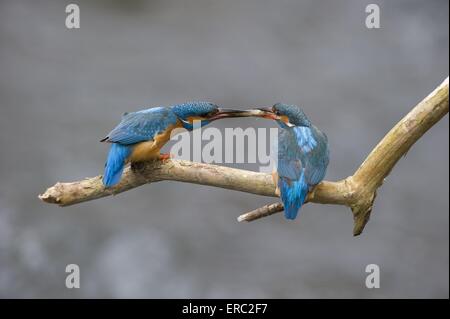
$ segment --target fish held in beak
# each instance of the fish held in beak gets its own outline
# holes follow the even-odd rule
[[[263,107],[259,108],[253,109],[247,111],[251,111],[253,115],[252,116],[260,117],[268,119],[275,120],[279,119],[279,116],[276,115],[273,110],[272,107]]]

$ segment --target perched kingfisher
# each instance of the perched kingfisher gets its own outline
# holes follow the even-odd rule
[[[236,117],[245,111],[226,109],[219,108],[217,105],[207,102],[191,102],[168,107],[156,107],[129,113],[124,113],[121,122],[100,142],[107,142],[112,143],[105,165],[103,180],[103,184],[107,187],[115,186],[120,180],[125,164],[129,162],[136,163],[158,159],[162,160],[170,158],[170,154],[160,154],[160,150],[166,142],[170,139],[171,133],[175,128],[184,128],[188,130],[194,130],[194,120],[200,121],[200,126],[204,126],[214,120],[229,117]]]
[[[276,191],[278,196],[280,196],[284,206],[284,214],[287,219],[295,219],[301,207],[305,201],[308,193],[312,188],[323,180],[329,161],[329,152],[327,136],[311,123],[301,108],[297,106],[278,103],[268,108],[263,108],[248,110],[246,116],[251,115],[276,120],[281,128],[278,137],[278,149],[277,168],[273,175],[274,182],[277,187]]]

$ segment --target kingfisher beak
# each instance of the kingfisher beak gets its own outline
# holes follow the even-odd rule
[[[207,120],[211,121],[224,118],[249,117],[259,117],[274,120],[276,120],[280,118],[273,112],[271,107],[264,107],[262,108],[258,108],[242,110],[219,108],[217,112]]]
[[[242,110],[232,109],[220,108],[219,107],[218,112],[214,113],[211,117],[207,118],[207,120],[212,121],[219,119],[227,118],[231,118],[244,117],[255,116],[250,112],[249,111],[251,110]]]

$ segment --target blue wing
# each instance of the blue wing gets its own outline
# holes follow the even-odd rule
[[[329,156],[328,141],[326,135],[313,126],[309,127],[297,127],[293,128],[301,154],[300,158],[304,169],[305,179],[309,186],[313,186],[319,183],[325,177],[326,171],[329,161]]]
[[[171,109],[164,107],[156,107],[150,109],[129,113],[125,113],[121,121],[102,141],[105,141],[127,145],[133,144],[144,141],[152,140],[155,135],[164,131],[171,125],[177,124],[178,119]]]
[[[280,195],[284,208],[284,214],[287,219],[295,219],[300,209],[304,202],[309,189],[309,187],[305,180],[304,165],[302,161],[303,154],[298,142],[295,131],[291,128],[282,129],[279,130],[278,143],[278,150],[277,171],[279,178],[278,183],[278,187],[280,190]]]
[[[325,134],[321,133],[319,130],[313,127],[297,127],[281,129],[279,135],[277,172],[279,176],[278,186],[284,207],[285,217],[288,219],[295,219],[311,187],[317,184],[324,178],[329,159],[328,142]]]
[[[295,134],[292,129],[280,129],[278,139],[278,149],[277,168],[277,172],[280,177],[285,177],[291,180],[298,180],[300,176],[303,167],[301,160],[301,151],[298,146]]]

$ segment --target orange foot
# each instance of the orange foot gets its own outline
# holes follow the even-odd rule
[[[174,155],[169,153],[164,153],[159,155],[159,160],[162,161],[166,161],[174,157]]]

